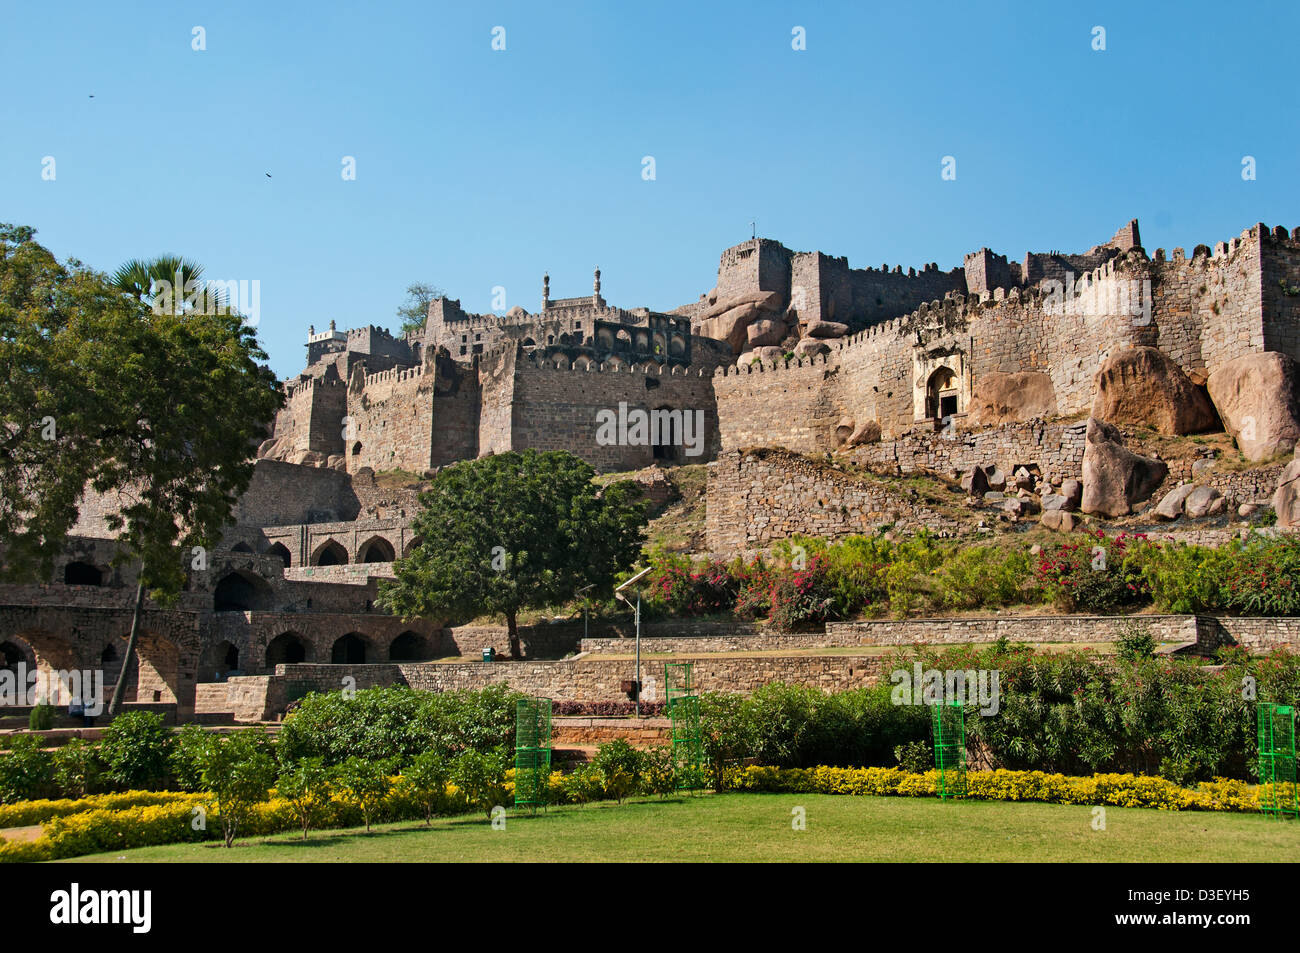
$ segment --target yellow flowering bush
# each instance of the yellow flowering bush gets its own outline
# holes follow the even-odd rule
[[[1127,774],[1098,774],[1088,777],[1000,769],[967,773],[968,797],[978,800],[997,800],[1155,808],[1164,810],[1251,811],[1260,811],[1259,788],[1242,781],[1219,778],[1193,788],[1183,788],[1162,777]],[[937,771],[912,774],[897,768],[840,768],[824,766],[806,769],[751,766],[738,772],[729,785],[731,790],[846,795],[931,797],[937,794]]]
[[[0,828],[16,827],[42,824],[54,818],[101,808],[111,810],[119,810],[136,806],[162,805],[193,797],[191,793],[186,792],[133,790],[117,793],[93,795],[77,799],[48,799],[28,800],[6,805],[0,805]]]

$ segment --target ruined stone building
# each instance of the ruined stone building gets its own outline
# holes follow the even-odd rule
[[[1264,464],[1300,440],[1296,363],[1300,358],[1300,232],[1256,224],[1227,241],[1147,255],[1134,220],[1107,241],[1079,254],[1029,253],[1017,262],[984,248],[965,256],[962,267],[851,268],[846,260],[754,238],[722,252],[715,285],[693,302],[665,312],[609,305],[602,295],[598,269],[590,296],[551,299],[548,275],[536,313],[469,314],[447,297],[432,301],[424,327],[398,338],[377,327],[307,332],[306,368],[284,383],[286,397],[227,536],[175,608],[149,607],[131,698],[188,713],[238,708],[238,693],[265,694],[278,666],[422,659],[466,653],[436,619],[407,624],[375,610],[376,583],[413,544],[414,493],[382,478],[387,470],[423,476],[456,461],[514,449],[569,450],[604,472],[709,460],[709,547],[719,553],[760,546],[795,531],[835,534],[913,520],[937,525],[944,516],[812,473],[806,455],[836,454],[878,471],[957,473],[974,466],[1031,467],[1047,487],[1086,477],[1088,418],[1170,434],[1227,428],[1250,461]],[[109,566],[113,545],[102,519],[113,501],[90,497],[54,579],[42,587],[0,587],[0,650],[7,665],[112,668],[129,627],[133,579]],[[622,409],[664,413],[667,424],[648,440],[600,440],[600,417]],[[686,454],[685,414],[703,422],[698,456]],[[804,457],[745,455],[755,447]]]

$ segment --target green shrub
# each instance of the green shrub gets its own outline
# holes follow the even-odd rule
[[[626,798],[640,790],[645,756],[625,739],[619,738],[598,746],[592,765],[603,776],[606,795],[615,799],[620,803]]]
[[[246,729],[223,735],[213,735],[208,743],[199,750],[197,762],[203,785],[215,798],[226,847],[231,847],[240,828],[246,826],[253,813],[253,806],[269,799],[269,790],[276,778],[276,765],[265,730],[259,727]]]
[[[427,824],[431,824],[433,815],[446,810],[449,802],[447,788],[451,778],[451,765],[444,755],[437,751],[428,751],[416,757],[403,769],[400,782],[410,798],[422,807]]]
[[[22,800],[48,798],[56,795],[55,772],[53,756],[42,749],[42,742],[37,736],[21,735],[14,738],[7,754],[0,754],[0,803],[9,804]]]
[[[449,758],[464,750],[486,750],[513,743],[516,700],[523,696],[500,684],[478,691],[420,692],[404,687],[361,689],[348,698],[341,692],[308,694],[286,719],[277,740],[282,764],[317,756],[328,766],[340,764],[353,756],[379,760],[392,759],[399,767],[426,750],[436,750]]]
[[[495,807],[504,807],[507,799],[505,776],[507,769],[507,757],[504,747],[487,752],[466,750],[456,757],[452,765],[452,781],[465,798],[470,807],[482,811],[490,818]]]
[[[104,768],[96,746],[78,738],[74,738],[53,752],[53,772],[56,785],[63,796],[69,798],[81,798],[96,790]]]
[[[56,708],[51,704],[42,702],[33,706],[29,714],[29,731],[43,731],[53,729],[56,715]]]
[[[1131,662],[1143,661],[1150,658],[1154,653],[1156,645],[1155,641],[1146,628],[1130,620],[1125,623],[1122,628],[1122,633],[1117,641],[1117,654],[1120,659]]]
[[[104,777],[120,789],[148,789],[162,787],[169,774],[172,738],[160,715],[142,711],[131,711],[118,715],[105,730],[99,746],[100,755],[106,766]]]
[[[1047,598],[1063,610],[1106,613],[1145,602],[1149,597],[1148,587],[1139,563],[1145,538],[1122,534],[1111,538],[1100,532],[1084,541],[1063,542],[1043,549],[1039,556],[1036,574]]]

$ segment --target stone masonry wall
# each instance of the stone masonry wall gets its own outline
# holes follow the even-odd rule
[[[730,552],[766,548],[771,542],[798,534],[829,538],[870,532],[887,525],[914,530],[924,527],[937,532],[955,530],[953,522],[871,476],[845,473],[784,451],[756,451],[729,452],[708,467],[706,534],[708,548],[714,552]]]

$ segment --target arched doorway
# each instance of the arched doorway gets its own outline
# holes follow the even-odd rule
[[[331,653],[331,663],[336,664],[366,664],[367,647],[363,636],[358,633],[349,633],[338,639],[333,645]]]
[[[272,591],[266,582],[247,572],[238,570],[229,573],[219,581],[213,592],[213,608],[214,612],[235,611],[254,611],[268,608],[272,599]]]
[[[348,563],[347,552],[341,544],[333,540],[328,540],[317,548],[310,561],[310,565],[317,566],[343,565]]]
[[[285,568],[290,568],[292,561],[291,554],[287,547],[280,543],[275,543],[268,549],[266,554],[277,558],[281,560]]]
[[[677,459],[677,452],[682,440],[682,411],[665,407],[655,408],[651,415],[651,437],[653,448],[653,456],[654,460],[672,461]]]
[[[67,563],[64,570],[64,583],[68,585],[103,586],[103,572],[94,565],[80,561]]]
[[[429,657],[426,639],[414,632],[406,631],[397,636],[390,645],[389,650],[390,661],[419,661]]]
[[[277,636],[268,643],[265,654],[267,670],[273,672],[276,666],[282,664],[295,664],[308,661],[309,647],[302,637],[296,632],[286,632]]]
[[[25,666],[27,672],[36,671],[36,655],[32,648],[21,639],[7,638],[0,642],[0,670],[6,670],[17,674],[20,663]]]
[[[220,682],[232,675],[240,675],[239,666],[240,653],[233,643],[224,640],[215,644],[205,647],[200,658],[198,682]]]
[[[959,395],[956,375],[953,370],[945,366],[941,366],[932,373],[927,381],[926,398],[926,416],[935,419],[942,419],[959,413]]]
[[[394,561],[395,555],[392,544],[382,537],[373,537],[359,547],[356,563],[384,563]]]

